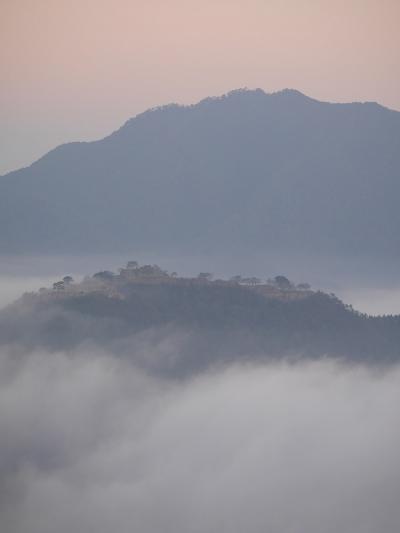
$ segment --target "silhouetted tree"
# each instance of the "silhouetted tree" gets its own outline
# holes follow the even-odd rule
[[[282,290],[286,290],[292,288],[292,284],[289,280],[289,279],[284,276],[280,275],[279,275],[274,278],[274,281],[277,287]]]

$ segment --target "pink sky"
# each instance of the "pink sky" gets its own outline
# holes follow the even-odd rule
[[[0,58],[1,72],[0,99],[0,173],[28,164],[57,144],[73,140],[93,139],[106,135],[130,117],[149,107],[170,102],[191,103],[210,95],[218,95],[238,87],[261,88],[269,92],[290,86],[321,100],[338,101],[375,101],[400,111],[400,0],[204,0],[200,2],[189,0],[0,0]]]

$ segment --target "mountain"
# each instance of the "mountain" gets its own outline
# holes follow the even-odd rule
[[[395,363],[400,360],[400,316],[372,317],[356,312],[333,295],[293,285],[284,277],[285,284],[273,282],[254,284],[254,278],[228,281],[220,280],[211,281],[206,277],[189,278],[177,277],[150,265],[136,267],[122,270],[119,274],[100,272],[80,283],[75,283],[68,276],[49,289],[43,288],[37,293],[26,294],[12,305],[0,311],[0,346],[6,346],[16,352],[43,348],[52,352],[79,350],[82,345],[86,351],[96,347],[118,356],[128,358],[149,370],[181,376],[212,366],[243,360],[258,361],[283,358],[289,358],[293,360],[328,357],[338,358],[345,361],[370,363],[376,365]]]
[[[267,250],[286,250],[374,259],[398,260],[400,256],[400,211],[397,204],[400,193],[400,114],[373,103],[334,104],[317,101],[293,90],[267,94],[260,89],[234,91],[220,98],[208,98],[192,106],[171,105],[150,110],[133,118],[110,136],[95,142],[65,144],[53,150],[29,167],[8,174],[0,178],[0,247],[3,253],[47,253],[116,252],[156,248],[187,252],[220,250],[238,253]]]

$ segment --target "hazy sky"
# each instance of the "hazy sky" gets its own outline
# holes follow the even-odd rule
[[[140,0],[0,0],[0,61],[1,73],[0,96],[0,173],[25,165],[61,142],[98,138],[107,134],[133,115],[149,107],[170,102],[191,103],[209,95],[217,95],[239,87],[260,87],[268,92],[287,87],[295,88],[319,99],[334,101],[375,100],[391,108],[400,109],[400,0]]]

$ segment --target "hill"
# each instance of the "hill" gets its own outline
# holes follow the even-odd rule
[[[80,283],[74,283],[68,276],[49,289],[43,288],[37,293],[27,294],[14,304],[0,312],[0,344],[22,346],[32,349],[41,348],[72,351],[82,344],[97,346],[121,356],[132,358],[147,368],[179,374],[214,365],[237,360],[254,360],[287,357],[295,359],[329,357],[380,364],[398,361],[400,357],[400,316],[372,317],[358,313],[334,296],[312,290],[304,285],[297,287],[281,276],[264,283],[254,279],[211,280],[204,273],[195,278],[183,278],[169,274],[155,266],[140,267],[136,263],[118,274],[100,272]]]
[[[102,140],[88,143],[73,143],[60,146],[29,167],[0,177],[0,247],[3,253],[52,253],[111,252],[155,249],[191,253],[218,250],[239,254],[267,250],[286,250],[325,255],[330,254],[373,261],[378,258],[398,260],[400,252],[399,239],[400,213],[397,200],[400,195],[400,114],[373,103],[334,104],[319,102],[291,89],[267,95],[263,90],[248,91],[242,90],[217,98],[209,98],[191,106],[172,105],[148,111],[130,120],[120,129]]]

